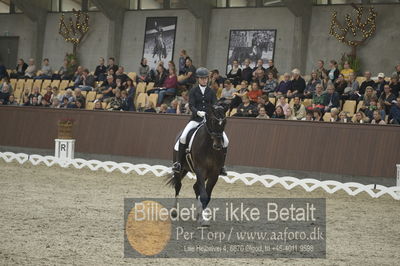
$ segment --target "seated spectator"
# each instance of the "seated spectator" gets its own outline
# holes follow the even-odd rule
[[[165,96],[175,96],[178,84],[177,76],[176,75],[175,68],[169,68],[168,73],[169,71],[168,75],[164,81],[162,87],[158,88],[159,89],[154,92],[159,94],[158,95],[157,106],[160,106],[163,102],[165,98]]]
[[[36,74],[36,68],[35,63],[33,58],[32,58],[28,60],[30,61],[29,62],[28,66],[25,71],[25,75],[24,78],[33,78]]]
[[[28,96],[29,95],[23,95],[23,100],[21,106],[30,106],[31,104],[31,102]]]
[[[227,75],[228,80],[235,86],[236,86],[240,83],[241,79],[241,68],[239,67],[239,63],[237,60],[233,60],[232,64],[232,68],[231,69]]]
[[[331,112],[329,111],[333,108],[339,108],[340,106],[340,99],[339,95],[335,90],[334,86],[332,84],[328,84],[327,91],[327,92],[324,97],[324,101],[323,105],[325,106],[325,112]]]
[[[94,106],[93,110],[104,110],[102,104],[103,103],[99,100],[95,100],[94,102]]]
[[[115,58],[113,57],[109,57],[108,61],[107,70],[107,71],[111,69],[113,70],[113,73],[116,73],[118,69],[118,65],[116,64],[115,63]]]
[[[159,91],[163,86],[168,76],[167,70],[160,64],[159,64],[156,69],[156,73],[154,79],[154,89],[147,91],[148,95],[149,95],[152,93],[158,93]]]
[[[116,85],[116,89],[120,89],[121,91],[125,90],[125,85],[121,82],[123,81],[119,78],[117,78],[115,79]]]
[[[68,75],[69,66],[68,68],[68,60],[66,59],[64,59],[63,64],[59,69],[57,74],[54,73],[52,77],[52,79],[69,80],[73,77],[70,76],[66,76]]]
[[[44,98],[42,98],[41,101],[40,106],[43,107],[49,107],[50,105],[48,101]]]
[[[191,114],[191,112],[189,106],[189,96],[188,91],[183,91],[181,95],[181,97],[178,97],[179,103],[179,109],[181,114]]]
[[[287,94],[288,99],[289,98],[293,98],[296,96],[298,96],[302,98],[304,97],[304,91],[306,87],[306,85],[305,80],[301,77],[299,69],[293,69],[292,72],[291,88],[289,90]]]
[[[375,97],[369,101],[369,103],[367,107],[365,104],[360,108],[371,121],[373,117],[373,111],[378,110],[378,99]]]
[[[107,78],[106,82],[104,82],[102,88],[101,87],[101,92],[103,95],[103,97],[104,99],[114,97],[113,89],[117,88],[116,87],[116,84],[112,75],[108,75]]]
[[[147,64],[147,60],[146,58],[142,58],[140,64],[138,71],[138,80],[143,82],[147,82],[149,80],[150,72],[150,68]]]
[[[271,118],[266,114],[266,111],[264,107],[260,107],[258,111],[259,115],[255,118],[262,119],[267,119]]]
[[[270,102],[268,96],[266,95],[262,95],[257,98],[257,103],[258,109],[263,108],[265,109],[267,115],[270,117],[272,116],[275,110],[275,106]]]
[[[344,90],[342,97],[343,100],[347,100],[351,98],[353,99],[355,98],[359,98],[357,97],[359,96],[355,97],[355,94],[358,90],[359,92],[359,84],[357,80],[356,79],[355,73],[350,73],[349,75],[349,79],[347,83],[347,87]]]
[[[271,58],[269,61],[268,59],[268,65],[269,65],[267,69],[265,69],[265,75],[268,76],[271,72],[273,76],[273,78],[277,80],[278,78],[278,71],[276,67],[274,66],[274,62]]]
[[[400,64],[398,64],[395,66],[395,70],[392,75],[393,76],[397,76],[398,80],[400,77]]]
[[[31,102],[30,106],[37,107],[35,106],[40,106],[41,101],[41,97],[39,101],[39,98],[37,96],[33,96],[31,100]]]
[[[21,57],[19,60],[18,58],[16,69],[15,67],[15,72],[11,73],[10,78],[14,78],[16,79],[23,78],[25,76],[25,72],[28,66]]]
[[[257,69],[254,73],[253,82],[257,82],[259,85],[259,87],[263,88],[265,86],[267,78],[266,78],[264,70],[260,69]]]
[[[79,81],[75,87],[75,88],[79,88],[82,91],[90,91],[94,90],[95,84],[95,77],[91,74],[90,73],[88,69],[84,69],[81,76]]]
[[[252,81],[253,74],[253,70],[250,66],[251,62],[250,59],[245,59],[244,63],[245,65],[241,72],[241,80],[246,82],[249,83]]]
[[[230,104],[234,96],[234,92],[233,86],[230,80],[226,80],[224,83],[224,88],[222,90],[221,96],[220,100],[228,104]]]
[[[315,72],[317,73],[317,78],[322,81],[323,80],[328,76],[327,71],[324,67],[324,61],[322,60],[318,60],[317,63],[317,68]]]
[[[179,63],[179,75],[183,75],[185,73],[186,61],[186,60],[189,56],[187,54],[186,50],[182,49],[180,52]]]
[[[4,86],[3,86],[2,90],[0,92],[0,99],[3,105],[7,105],[9,101],[10,95],[12,94],[10,94],[8,85]]]
[[[224,83],[225,79],[222,77],[217,69],[215,69],[210,72],[210,78],[211,88],[213,84],[214,85],[218,88],[222,87]]]
[[[399,80],[398,76],[395,76],[391,78],[389,85],[391,89],[391,92],[397,97],[399,96],[400,86]]]
[[[356,98],[351,100],[358,100],[360,99],[362,95],[364,95],[366,88],[369,86],[373,88],[374,88],[375,84],[375,82],[371,79],[372,73],[369,71],[367,71],[364,73],[365,79],[366,77],[365,81],[362,82],[360,88],[358,92],[356,92],[355,96]]]
[[[171,106],[167,109],[166,113],[176,114],[180,114],[179,105],[178,101],[177,100],[173,100],[171,103]]]
[[[338,118],[339,118],[338,122],[343,123],[347,123],[349,119],[348,118],[347,113],[343,111],[342,110],[339,114]]]
[[[68,103],[73,103],[75,100],[75,98],[74,98],[72,89],[67,89],[65,94],[63,98],[64,100],[65,98],[68,99]]]
[[[60,102],[58,98],[54,98],[52,101],[52,103],[50,107],[53,108],[60,108]]]
[[[306,86],[304,93],[305,98],[312,98],[314,93],[315,93],[316,87],[317,84],[321,84],[321,80],[318,77],[318,76],[317,72],[313,71],[311,74],[311,77]]]
[[[376,93],[373,88],[374,87],[368,86],[365,91],[364,95],[362,96],[361,100],[363,100],[363,107],[360,108],[365,109],[363,108],[368,107],[370,105],[370,101],[373,99],[377,99]]]
[[[129,96],[128,98],[128,94],[126,90],[122,90],[124,91],[121,91],[122,107],[121,111],[130,111],[129,109],[130,107],[130,103],[129,103],[131,100]]]
[[[12,93],[9,97],[9,99],[7,105],[16,106],[18,106],[19,105],[17,101],[16,102],[15,97]]]
[[[63,97],[61,102],[60,107],[61,108],[65,109],[70,107],[70,103],[72,102],[69,102],[68,97]]]
[[[0,58],[0,80],[4,79],[5,78],[9,79],[7,78],[9,78],[7,70],[5,66],[1,60]]]
[[[330,112],[331,116],[330,118],[330,122],[338,122],[340,120],[339,116],[339,112],[340,112],[338,108],[332,108]]]
[[[400,124],[400,96],[398,96],[395,102],[393,102],[390,112],[391,122],[393,124]]]
[[[124,68],[123,66],[119,66],[117,71],[115,73],[116,79],[120,79],[123,85],[124,83],[125,85],[127,78],[128,80],[128,76],[124,73]]]
[[[161,103],[160,108],[158,113],[165,114],[166,114],[168,109],[168,105],[166,104],[162,104]]]
[[[311,110],[307,110],[306,112],[306,116],[301,120],[304,121],[313,121],[314,117],[313,116],[313,111]]]
[[[342,96],[344,92],[346,87],[347,87],[347,83],[343,75],[344,74],[339,74],[338,78],[334,81],[335,91],[339,94],[340,98]]]
[[[9,93],[12,94],[13,94],[14,91],[12,86],[10,82],[9,82],[7,78],[5,78],[4,77],[3,82],[4,83],[0,84],[0,91],[2,90],[4,86],[7,86],[8,88]]]
[[[285,114],[283,110],[282,106],[277,106],[274,113],[271,118],[276,119],[285,119]]]
[[[96,81],[105,81],[106,79],[107,67],[105,65],[105,61],[103,57],[100,57],[99,61],[99,65],[98,66],[97,65],[94,73],[94,77]]]
[[[276,105],[276,107],[281,106],[284,112],[284,115],[287,115],[288,114],[288,110],[290,107],[288,103],[287,104],[286,100],[284,96],[279,96],[278,101]]]
[[[253,73],[252,74],[253,78],[256,77],[256,71],[258,70],[262,70],[263,73],[265,73],[265,69],[266,70],[263,65],[264,65],[263,59],[258,59],[256,65],[253,69]]]
[[[380,97],[381,94],[384,90],[384,86],[388,84],[389,84],[385,79],[385,74],[383,73],[379,73],[378,76],[378,80],[375,84],[376,92],[378,97]]]
[[[82,104],[83,109],[85,106],[86,98],[85,98],[83,94],[82,96],[81,90],[82,89],[78,88],[74,90],[75,97],[73,98],[75,98],[75,102],[78,101],[80,101]]]
[[[252,102],[255,103],[257,102],[257,98],[262,95],[262,91],[260,90],[258,82],[253,82],[252,85],[252,90],[247,93],[247,95]]]
[[[354,123],[369,123],[369,118],[367,117],[366,116],[363,112],[359,111],[353,116],[352,121]]]
[[[43,64],[41,69],[38,73],[38,76],[35,77],[35,79],[52,79],[53,73],[53,71],[50,65],[49,64],[49,60],[50,59],[46,58],[43,60]]]
[[[385,85],[384,88],[384,90],[379,99],[379,100],[383,106],[386,114],[390,113],[391,105],[392,107],[392,102],[396,100],[396,96],[392,93],[391,92],[391,88],[389,85]]]
[[[185,86],[187,90],[189,88],[196,83],[196,69],[193,65],[191,57],[186,59],[186,64],[185,73],[186,74],[182,75],[181,80],[177,83],[179,83],[179,85]]]
[[[296,118],[297,120],[301,120],[305,117],[306,113],[306,109],[304,105],[301,102],[301,101],[300,97],[296,96],[294,99],[293,110],[293,114]]]
[[[69,88],[73,89],[74,89],[74,88],[79,86],[81,82],[82,77],[84,69],[82,66],[78,66],[78,67],[72,79],[74,82],[74,86]]]
[[[258,114],[257,107],[255,104],[251,103],[249,97],[247,96],[243,96],[242,98],[242,102],[237,109],[237,113],[233,116],[244,117],[256,117]]]
[[[46,87],[46,92],[43,96],[43,99],[47,100],[45,101],[49,103],[50,103],[53,95],[53,92],[51,87],[50,85]]]
[[[135,111],[136,109],[134,105],[134,100],[136,93],[136,89],[133,83],[133,80],[129,78],[126,83],[127,100],[127,110],[125,111]]]
[[[121,91],[119,89],[115,89],[115,96],[111,98],[111,99],[108,105],[108,110],[118,110],[118,111],[123,109],[123,101],[121,95]]]
[[[291,107],[289,107],[287,111],[287,115],[286,113],[285,118],[287,120],[297,120],[297,118],[295,116]]]
[[[64,95],[60,95],[59,90],[59,88],[55,86],[52,89],[52,94],[51,98],[49,102],[53,102],[55,100],[53,99],[58,99],[58,102],[61,103],[63,96]]]
[[[350,74],[353,73],[354,75],[354,71],[353,68],[352,70],[348,61],[345,61],[343,65],[343,69],[341,70],[340,74],[342,74],[345,81],[347,82],[350,78]]]
[[[274,78],[273,73],[271,72],[268,73],[268,78],[265,82],[265,84],[263,90],[263,94],[270,95],[268,94],[273,93],[278,85],[278,80]]]
[[[144,111],[145,112],[149,112],[156,113],[156,111],[154,107],[154,104],[152,102],[148,102]],[[140,109],[140,106],[139,107]]]
[[[314,111],[313,109],[313,114],[314,120],[312,121],[323,121],[322,113],[319,109],[315,109]]]
[[[373,111],[373,118],[371,122],[371,124],[378,124],[383,125],[387,123],[383,120],[382,119],[381,114],[378,110],[374,110],[376,111]]]
[[[276,88],[274,93],[269,95],[271,97],[277,97],[281,95],[286,96],[288,92],[288,91],[292,91],[292,83],[290,79],[290,75],[289,73],[285,73],[284,76],[284,78],[279,84]]]
[[[329,79],[332,83],[334,83],[338,77],[340,73],[338,69],[338,65],[336,61],[335,60],[331,60],[329,63],[329,68],[331,68],[327,71],[327,75]]]
[[[32,100],[35,96],[37,98],[38,104],[40,104],[42,96],[40,93],[40,91],[38,87],[33,87],[32,93],[28,95],[30,96],[29,97],[31,104],[33,104]]]
[[[230,112],[233,108],[237,108],[242,102],[242,97],[247,95],[249,91],[248,88],[248,82],[244,80],[241,83],[240,88],[234,93],[233,94],[234,96],[231,102],[230,108]]]

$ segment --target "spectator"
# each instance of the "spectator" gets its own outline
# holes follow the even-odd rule
[[[33,78],[36,74],[36,68],[35,63],[33,58],[32,58],[30,59],[29,60],[29,64],[25,71],[25,75],[24,78]]]
[[[7,86],[8,88],[9,93],[12,94],[13,94],[14,91],[12,87],[11,83],[9,83],[7,78],[5,78],[4,77],[3,82],[4,83],[0,84],[0,91],[2,90],[4,86]]]
[[[322,113],[319,109],[315,109],[313,112],[314,121],[323,121]]]
[[[80,90],[85,91],[90,91],[94,90],[95,84],[95,77],[91,74],[90,74],[88,69],[84,69],[81,76],[77,86],[74,88],[80,88]]]
[[[168,75],[168,74],[162,65],[159,64],[156,69],[156,73],[154,82],[154,86],[153,89],[147,91],[148,96],[149,95],[153,93],[157,93],[157,95],[162,88]]]
[[[71,103],[75,102],[75,100],[72,89],[67,89],[65,94],[63,98],[64,100],[65,98],[68,99],[68,102]]]
[[[252,90],[247,93],[248,98],[249,96],[250,101],[254,103],[257,102],[257,97],[261,96],[262,95],[262,91],[260,90],[258,82],[253,82],[252,85]]]
[[[285,114],[283,110],[282,106],[276,106],[275,112],[274,113],[272,117],[270,118],[277,119],[285,119]]]
[[[340,99],[339,95],[335,90],[334,86],[332,84],[328,84],[327,91],[324,98],[326,98],[323,100],[325,100],[323,105],[325,106],[325,111],[329,113],[332,108],[339,108],[340,104]]]
[[[104,110],[102,104],[103,103],[99,100],[95,100],[94,102],[94,106],[93,110]]]
[[[224,82],[224,78],[221,77],[218,70],[216,69],[215,69],[210,72],[210,86],[215,92],[217,96],[218,97],[222,91],[222,87]]]
[[[250,59],[245,59],[244,63],[245,65],[241,72],[241,80],[250,83],[252,80],[253,69],[250,66],[251,62]]]
[[[237,91],[233,93],[234,96],[231,102],[230,108],[230,112],[233,109],[238,107],[242,102],[242,97],[247,95],[249,91],[248,89],[248,85],[247,81],[243,80],[240,85],[240,87]]]
[[[180,114],[179,105],[178,101],[177,100],[173,100],[171,103],[171,106],[167,109],[166,113],[176,114]]]
[[[53,99],[58,99],[58,102],[61,103],[63,96],[64,95],[60,95],[59,92],[59,88],[55,86],[52,89],[52,94],[51,98],[49,102],[53,102],[55,100]]]
[[[370,105],[370,101],[375,98],[375,99],[377,98],[376,93],[373,88],[374,87],[368,86],[366,89],[364,94],[361,99],[363,100],[363,105],[364,107],[368,107]]]
[[[286,113],[285,118],[287,120],[297,120],[297,118],[295,116],[291,107],[289,107],[287,111],[287,115]]]
[[[392,118],[391,123],[394,124],[400,124],[400,96],[398,96],[396,101],[394,102],[393,102],[390,113],[390,117]]]
[[[9,79],[7,78],[9,78],[6,67],[5,66],[3,63],[3,61],[2,63],[0,58],[0,80],[4,79],[5,78]]]
[[[373,118],[371,122],[371,124],[376,124],[383,125],[387,123],[383,120],[382,119],[381,114],[378,110],[374,110],[376,111],[373,111]]]
[[[393,76],[390,81],[389,86],[391,87],[392,91],[393,94],[397,97],[399,96],[400,86],[399,80],[398,76]]]
[[[224,81],[224,87],[222,91],[220,100],[226,102],[224,103],[230,104],[234,96],[234,92],[233,86],[230,80],[229,79]]]
[[[10,77],[12,78],[16,78],[17,79],[21,78],[25,76],[25,72],[28,66],[21,57],[20,59],[18,59],[16,68],[15,69],[15,73],[11,73]]]
[[[31,102],[28,95],[23,95],[23,100],[21,106],[30,106],[31,104]]]
[[[98,66],[97,65],[94,73],[94,77],[96,81],[105,81],[106,79],[107,67],[105,65],[105,61],[103,57],[100,57],[99,61],[99,65]]]
[[[39,98],[37,96],[33,96],[31,100],[31,102],[30,106],[37,107],[35,106],[40,106],[41,101],[41,97],[39,101]]]
[[[369,119],[372,120],[373,116],[373,111],[378,110],[378,100],[375,96],[374,98],[371,98],[371,100],[369,102],[368,106],[367,106],[364,104],[360,110],[362,110]]]
[[[36,79],[51,79],[53,75],[53,71],[50,65],[49,64],[49,60],[50,59],[46,58],[43,60],[43,64],[41,70],[39,72],[37,77],[34,78]]]
[[[397,64],[395,67],[395,71],[393,72],[392,77],[395,76],[397,76],[397,78],[400,78],[400,64]]]
[[[74,90],[75,97],[73,98],[75,98],[75,102],[79,101],[79,103],[80,101],[82,106],[84,109],[85,105],[86,99],[82,93],[81,94],[81,90],[82,89],[78,88]]]
[[[168,74],[168,70],[171,69],[171,68],[176,70],[176,67],[174,62],[173,61],[169,61],[168,64],[168,68],[167,72]]]
[[[268,59],[268,63],[269,67],[265,70],[265,75],[267,76],[271,73],[273,74],[273,78],[276,79],[278,79],[278,71],[276,67],[274,66],[274,62],[271,58],[269,61]]]
[[[129,78],[128,79],[126,83],[127,99],[127,111],[135,111],[136,109],[134,105],[134,100],[136,93],[136,89],[133,83],[133,80]]]
[[[352,121],[354,123],[368,123],[369,121],[368,117],[366,117],[366,116],[363,112],[359,111],[353,116]]]
[[[332,108],[330,112],[331,116],[330,118],[330,122],[338,122],[340,120],[339,115],[339,109],[337,108]]]
[[[304,93],[305,98],[312,98],[314,93],[315,93],[315,89],[317,84],[321,84],[321,80],[318,77],[318,73],[315,71],[314,70],[311,74],[311,77],[306,86]]]
[[[169,71],[168,75],[165,80],[163,86],[159,91],[159,93],[157,105],[160,106],[163,102],[164,99],[166,95],[174,96],[176,95],[176,91],[178,84],[175,68],[169,68],[168,73]]]
[[[45,101],[49,103],[50,103],[52,98],[53,94],[51,86],[47,86],[46,88],[46,92],[43,96],[43,99],[47,100]]]
[[[121,90],[121,91],[125,89],[125,84],[123,84],[121,79],[120,78],[116,78],[115,83],[116,81],[116,88]]]
[[[119,66],[117,71],[115,73],[116,79],[120,79],[122,84],[125,86],[126,81],[128,78],[128,77],[124,72],[124,68],[123,66]]]
[[[266,114],[270,117],[272,116],[275,110],[275,106],[271,103],[267,95],[261,95],[263,96],[259,96],[257,100],[258,106],[258,108],[264,108],[266,112]]]
[[[260,69],[258,69],[254,72],[254,76],[253,81],[257,82],[259,86],[260,87],[264,87],[266,82],[266,79],[264,70]]]
[[[241,79],[242,70],[241,69],[237,60],[233,60],[232,64],[232,68],[231,69],[227,75],[227,77],[234,86],[236,86],[240,83]]]
[[[179,63],[179,75],[182,75],[187,71],[185,70],[186,66],[186,60],[189,56],[187,54],[186,50],[182,49],[180,52]]]
[[[116,87],[116,83],[114,82],[114,78],[112,75],[108,75],[105,84],[103,82],[103,88],[102,86],[101,93],[103,94],[103,98],[105,99],[109,98],[114,97],[113,89],[117,88]]]
[[[335,91],[340,95],[338,96],[342,96],[344,92],[346,87],[347,87],[347,83],[343,75],[344,74],[339,74],[338,78],[334,81]]]
[[[57,74],[54,73],[52,77],[52,79],[58,79],[67,80],[71,79],[71,77],[67,77],[68,69],[68,60],[66,59],[64,59],[63,64],[59,69]]]
[[[7,84],[4,86],[3,86],[2,90],[0,92],[0,101],[1,101],[3,105],[7,105],[9,101],[10,95],[9,88]]]
[[[41,100],[40,106],[43,107],[48,107],[51,105],[47,102],[49,101],[45,101],[47,100],[43,98]]]
[[[268,94],[273,93],[278,85],[278,80],[274,78],[273,73],[271,72],[268,73],[268,78],[265,82],[265,84],[263,90],[263,94],[270,95]]]
[[[52,101],[52,103],[50,107],[53,108],[60,108],[60,102],[58,98],[54,98]]]
[[[355,72],[354,71],[353,68],[352,70],[348,61],[345,61],[343,65],[343,68],[340,73],[341,74],[343,75],[345,81],[348,81],[350,77],[350,74]]]
[[[386,82],[385,78],[385,74],[383,73],[379,73],[378,76],[378,80],[375,85],[376,90],[378,98],[384,90],[384,86],[388,84],[388,82]]]
[[[118,65],[115,64],[115,59],[114,57],[110,57],[108,60],[107,70],[108,70],[112,69],[114,73],[116,73],[118,69]]]
[[[347,113],[343,111],[342,110],[339,114],[338,118],[339,118],[338,122],[343,123],[347,123],[348,121]]]
[[[185,73],[182,78],[182,80],[178,82],[181,85],[185,86],[187,89],[196,83],[196,69],[193,65],[191,57],[186,59],[186,64]]]
[[[357,94],[357,91],[356,94],[358,98],[365,93],[366,88],[369,86],[371,86],[373,89],[375,85],[375,83],[371,78],[372,75],[370,71],[366,71],[364,74],[365,78],[365,81],[363,81]]]
[[[29,95],[29,99],[31,103],[32,106],[33,104],[33,98],[36,97],[37,99],[37,101],[38,105],[41,101],[42,95],[41,95],[38,87],[33,87],[32,93]]]
[[[340,73],[338,69],[338,65],[336,61],[335,60],[331,60],[329,64],[330,70],[326,73],[328,73],[329,80],[333,83],[335,82],[338,77]]]
[[[304,91],[306,87],[306,85],[305,80],[301,77],[299,69],[295,69],[293,70],[292,71],[292,75],[291,88],[288,90],[287,95],[288,98],[293,98],[296,96],[303,97],[304,95]]]
[[[147,60],[146,58],[142,58],[140,64],[138,71],[138,77],[139,81],[147,82],[149,77],[150,72],[150,68],[147,64]]]
[[[12,93],[9,97],[9,99],[7,105],[16,106],[18,106],[19,105],[17,101],[16,102],[15,97]]]
[[[111,99],[108,106],[108,110],[122,110],[123,108],[123,101],[121,95],[121,93],[120,89],[115,89],[115,96],[111,98]]]
[[[256,75],[256,71],[258,70],[262,70],[264,74],[266,69],[263,67],[264,61],[263,63],[263,59],[258,59],[257,62],[256,66],[253,68],[253,72],[252,74],[254,78]]]
[[[302,120],[303,121],[313,121],[314,117],[313,119],[313,111],[311,110],[307,110],[306,115]]]
[[[78,65],[76,59],[73,58],[68,64],[67,71],[65,74],[65,77],[62,79],[69,80],[73,80],[75,74],[78,69],[79,66]]]
[[[324,79],[328,76],[328,72],[327,71],[324,67],[324,61],[322,60],[318,60],[317,63],[317,68],[315,72],[317,73],[317,77],[319,80],[323,80]]]
[[[357,80],[356,81],[355,73],[350,73],[349,76],[349,81],[347,82],[347,86],[344,90],[344,94],[342,95],[342,99],[347,100],[351,98],[355,99],[355,94],[358,90],[359,92],[359,84]]]
[[[278,100],[279,98],[279,100],[277,104],[276,103],[276,107],[281,106],[284,112],[284,115],[287,115],[288,113],[288,111],[287,111],[290,107],[288,103],[287,104],[286,100],[284,96],[279,96]]]
[[[255,117],[258,115],[257,108],[255,105],[256,104],[251,103],[249,97],[247,96],[243,96],[242,98],[242,102],[237,109],[237,113],[233,116],[244,117]]]
[[[126,90],[122,90],[124,91],[121,91],[121,95],[122,103],[121,110],[124,111],[129,111],[130,103],[129,104],[130,98],[129,99],[128,94]]]
[[[296,118],[297,120],[301,120],[305,117],[306,113],[306,109],[304,105],[301,102],[301,101],[300,97],[296,96],[294,99],[293,110],[293,114]]]
[[[158,113],[166,114],[168,109],[168,105],[166,104],[161,104],[160,108]]]
[[[189,106],[189,96],[188,91],[183,91],[181,95],[181,97],[179,97],[179,102],[180,106],[179,109],[181,114],[191,114],[191,112]]]
[[[259,111],[259,115],[255,118],[262,119],[267,119],[271,118],[266,114],[266,111],[264,107],[260,107],[258,113]]]
[[[277,97],[281,95],[286,96],[288,92],[292,90],[292,83],[290,80],[290,75],[289,73],[285,73],[284,76],[284,78],[279,84],[276,88],[274,93],[269,95],[271,96],[269,97]]]
[[[384,108],[386,114],[389,114],[392,105],[392,101],[395,101],[396,97],[392,92],[391,94],[391,88],[389,85],[385,85],[384,88],[384,90],[379,99],[380,102]]]
[[[145,112],[157,113],[156,112],[156,111],[154,107],[154,104],[152,102],[148,102],[144,111]],[[141,106],[138,107],[141,108]]]

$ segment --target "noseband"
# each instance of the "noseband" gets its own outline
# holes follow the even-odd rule
[[[223,132],[219,133],[211,131],[208,126],[206,121],[204,119],[204,124],[208,134],[212,137],[210,138],[222,138],[223,136]],[[213,118],[211,119],[217,120],[220,125],[222,125],[222,124],[226,119],[226,117],[222,118],[218,118],[213,115]]]

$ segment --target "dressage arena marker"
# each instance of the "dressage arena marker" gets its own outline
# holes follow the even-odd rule
[[[362,192],[366,192],[373,198],[378,198],[386,194],[390,195],[396,200],[400,200],[400,165],[397,165],[397,186],[387,187],[375,184],[365,185],[353,182],[345,183],[341,183],[333,180],[321,181],[314,179],[300,179],[293,177],[279,177],[271,175],[259,175],[251,173],[239,173],[228,171],[228,176],[220,176],[221,179],[230,184],[241,181],[246,185],[252,185],[258,182],[262,183],[265,187],[270,188],[277,184],[282,185],[285,189],[290,190],[298,186],[302,187],[305,191],[310,192],[320,188],[331,194],[343,190],[349,195],[354,196]],[[33,165],[38,165],[42,163],[49,167],[56,165],[65,168],[72,166],[77,169],[81,169],[87,166],[91,171],[96,171],[102,169],[109,173],[118,170],[122,173],[127,174],[135,172],[139,175],[143,175],[151,173],[158,177],[164,176],[173,172],[169,167],[158,165],[153,166],[145,164],[118,163],[110,161],[87,160],[78,158],[69,160],[62,159],[52,156],[30,155],[22,153],[0,152],[0,158],[8,163],[16,161],[20,164],[29,162]],[[195,179],[195,175],[188,173],[188,178]]]

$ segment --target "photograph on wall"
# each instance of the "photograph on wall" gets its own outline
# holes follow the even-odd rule
[[[164,61],[164,66],[168,67],[168,61],[173,60],[174,47],[176,30],[177,22],[177,17],[147,17],[146,22],[145,32],[143,53],[143,57],[146,58],[151,69],[154,69],[159,61]]]
[[[230,35],[228,52],[227,69],[227,73],[229,72],[232,66],[232,62],[235,60],[239,60],[239,64],[243,69],[244,65],[244,60],[247,58],[251,60],[251,67],[254,68],[258,59],[264,59],[264,67],[267,68],[268,66],[268,60],[273,59],[274,55],[276,35],[276,30],[231,30]]]

